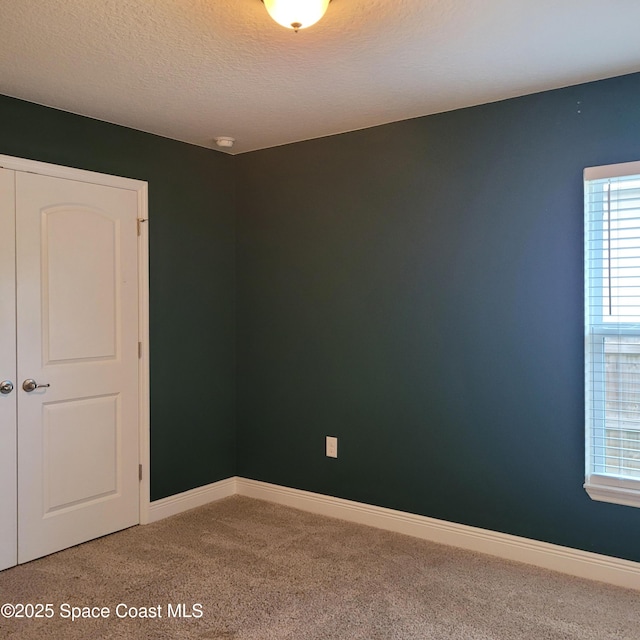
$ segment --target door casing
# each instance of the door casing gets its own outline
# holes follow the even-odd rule
[[[0,270],[2,274],[0,281],[0,349],[1,382],[6,380],[14,384],[14,390],[8,394],[0,394],[0,542],[0,569],[15,565],[17,560],[17,402],[15,397],[17,377],[16,342],[16,284],[14,275],[16,259],[15,234],[15,199],[14,176],[12,172],[0,170],[0,218],[2,222],[2,233],[0,233]],[[9,215],[4,215],[5,209],[9,211]]]

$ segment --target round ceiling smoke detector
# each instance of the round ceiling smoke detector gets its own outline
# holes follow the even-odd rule
[[[235,138],[226,136],[222,136],[215,138],[216,145],[221,148],[232,148],[235,142]]]

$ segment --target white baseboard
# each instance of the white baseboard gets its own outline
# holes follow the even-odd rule
[[[633,562],[520,537],[403,512],[247,479],[236,478],[236,489],[238,494],[284,505],[319,514],[379,528],[443,544],[483,553],[548,569],[583,578],[605,582],[613,585],[640,590],[640,563]]]
[[[237,493],[237,480],[234,476],[227,479],[194,489],[172,496],[151,502],[148,511],[148,520],[143,524],[148,524],[221,499],[227,497],[231,496]]]
[[[403,534],[438,543],[487,554],[579,577],[603,582],[622,587],[640,590],[640,563],[620,559],[552,544],[418,515],[248,479],[233,477],[150,503],[148,523],[153,522],[236,494],[276,503],[314,513]]]

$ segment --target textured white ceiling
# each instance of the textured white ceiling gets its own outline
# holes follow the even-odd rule
[[[217,135],[237,138],[233,153],[274,146],[640,70],[640,1],[627,0],[333,0],[322,22],[297,34],[272,22],[260,0],[0,0],[0,93],[211,148]]]

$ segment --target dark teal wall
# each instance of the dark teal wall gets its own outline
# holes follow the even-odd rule
[[[640,74],[229,158],[219,153],[0,96],[0,153],[146,180],[150,196],[152,500],[235,474],[640,561],[640,510],[590,501],[583,489],[582,169],[586,166],[640,159]],[[324,435],[339,436],[339,459],[324,457]]]
[[[238,193],[238,475],[639,561],[640,509],[594,502],[583,492],[583,393],[582,172],[585,166],[640,160],[640,74],[614,79],[243,155],[234,159],[242,188]],[[339,459],[324,456],[324,435],[339,436]]]
[[[234,176],[231,158],[213,151],[0,96],[0,153],[149,181],[150,244],[151,498],[157,499],[235,475],[235,338],[235,282]]]

